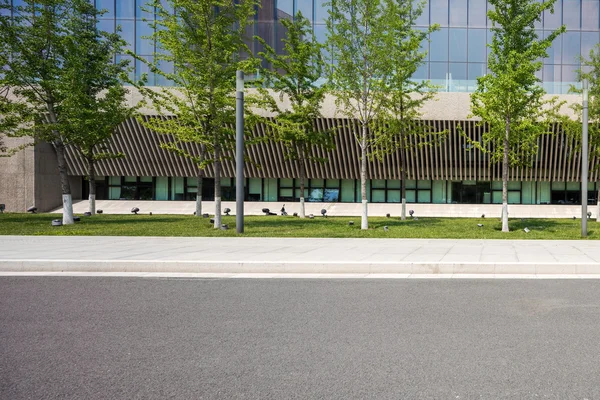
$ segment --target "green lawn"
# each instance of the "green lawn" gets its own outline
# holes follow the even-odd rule
[[[417,220],[409,219],[403,222],[398,218],[370,217],[370,229],[364,232],[360,228],[360,217],[338,217],[306,219],[302,220],[291,216],[250,216],[245,218],[245,236],[254,237],[321,237],[350,238],[448,238],[481,239],[580,239],[581,221],[570,219],[512,219],[509,224],[511,232],[502,234],[500,220],[489,218],[430,218],[422,217]],[[175,215],[97,215],[93,217],[81,217],[81,221],[72,226],[52,227],[51,221],[62,217],[56,214],[32,214],[6,213],[0,215],[0,235],[48,235],[121,236],[237,236],[234,216],[224,217],[222,222],[229,225],[229,230],[214,230],[208,219],[191,216]],[[589,239],[600,239],[600,229],[594,219],[588,222]],[[530,229],[529,233],[523,232],[525,227]],[[389,230],[385,232],[383,226],[388,226]],[[354,221],[354,225],[350,226],[348,221]]]

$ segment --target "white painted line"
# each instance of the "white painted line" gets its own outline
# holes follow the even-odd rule
[[[192,279],[373,279],[377,280],[386,279],[490,279],[550,279],[554,280],[577,279],[600,279],[600,275],[556,274],[537,275],[533,274],[358,274],[344,273],[336,274],[322,273],[248,273],[239,274],[229,273],[159,273],[137,272],[38,272],[0,271],[0,277],[114,277],[162,279],[167,278]]]

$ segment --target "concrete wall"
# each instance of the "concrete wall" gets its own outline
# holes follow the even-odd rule
[[[0,203],[6,204],[6,212],[23,212],[29,207],[35,204],[34,195],[34,147],[27,147],[10,157],[0,157]],[[5,143],[9,149],[17,147],[31,142],[30,138],[6,138]]]

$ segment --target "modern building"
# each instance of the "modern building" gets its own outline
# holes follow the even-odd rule
[[[485,16],[490,6],[486,0],[426,0],[425,11],[417,23],[421,29],[437,22],[441,27],[424,46],[428,53],[427,62],[415,74],[415,79],[429,79],[442,87],[438,100],[425,106],[423,123],[450,132],[441,146],[424,147],[408,153],[407,202],[448,204],[453,203],[492,204],[501,202],[501,173],[499,165],[490,165],[486,156],[470,147],[457,128],[475,140],[482,131],[469,117],[470,93],[475,89],[476,78],[486,72],[487,42],[491,41],[490,22]],[[113,149],[127,154],[124,159],[103,161],[98,168],[98,199],[194,200],[196,193],[196,168],[191,162],[159,148],[162,137],[143,128],[137,121],[131,120],[123,124],[111,145]],[[568,31],[555,41],[539,75],[547,92],[571,103],[580,101],[578,96],[568,94],[569,87],[575,83],[580,54],[587,54],[600,40],[600,0],[557,0],[554,14],[546,13],[537,25],[541,38],[565,23]],[[512,168],[510,172],[509,204],[576,204],[580,202],[580,155],[569,139],[560,133],[560,127],[554,127],[557,133],[541,138],[538,156],[530,168]],[[351,131],[351,121],[337,117],[333,103],[330,98],[324,108],[324,118],[314,122],[322,129],[338,127],[335,149],[321,153],[329,162],[309,166],[306,198],[310,201],[360,202],[359,149]],[[0,203],[5,203],[8,210],[20,211],[33,204],[45,211],[61,204],[51,147],[40,144],[8,159],[0,159]],[[248,148],[248,155],[254,162],[246,165],[246,200],[271,201],[294,202],[300,197],[295,166],[285,159],[282,147],[276,143],[264,143]],[[299,10],[312,21],[316,38],[325,40],[327,11],[326,0],[263,0],[261,8],[257,11],[254,30],[277,50],[285,33],[280,22]],[[112,32],[119,24],[129,49],[151,60],[156,45],[143,37],[151,33],[148,23],[141,19],[154,19],[154,14],[142,11],[141,7],[145,0],[96,0],[96,7],[109,10],[100,22],[101,29]],[[393,154],[381,160],[369,160],[369,202],[400,202],[399,154]],[[74,198],[87,198],[84,162],[71,150],[68,155],[69,171],[72,178]],[[234,200],[235,167],[232,159],[224,164],[223,200]],[[590,164],[589,198],[595,200],[598,160],[592,157]],[[136,62],[134,74],[149,73],[150,84],[157,86],[169,85],[144,67],[143,63]],[[211,199],[213,189],[209,178],[203,188],[205,199]],[[260,51],[258,41],[250,44],[255,52]],[[257,127],[255,134],[264,134],[263,127]],[[207,173],[210,178],[212,171],[209,166]],[[131,101],[137,101],[133,92]]]

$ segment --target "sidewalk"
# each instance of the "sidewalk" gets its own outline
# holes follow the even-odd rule
[[[296,274],[399,274],[420,275],[445,274],[466,276],[470,274],[511,275],[600,275],[600,243],[594,241],[470,240],[422,239],[315,239],[293,238],[203,238],[149,237],[109,237],[1,236],[0,272],[138,272],[161,273]]]

